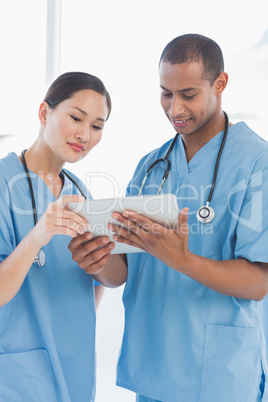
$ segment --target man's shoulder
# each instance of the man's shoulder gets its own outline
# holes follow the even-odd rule
[[[250,144],[250,146],[254,145],[255,148],[263,147],[267,150],[268,144],[267,140],[263,138],[259,135],[251,128],[244,122],[239,122],[235,124],[233,124],[230,128],[232,140],[239,141],[240,145],[242,141],[242,143],[246,145],[245,146]]]
[[[268,142],[263,138],[259,135],[244,122],[240,122],[235,124],[230,127],[230,132],[229,143],[232,148],[234,152],[241,153],[255,157],[261,154],[264,154],[268,156]]]
[[[231,161],[233,160],[237,166],[252,173],[257,170],[264,170],[268,169],[268,143],[265,139],[260,136],[245,123],[243,122],[239,122],[230,127],[229,147],[226,153],[226,157]]]

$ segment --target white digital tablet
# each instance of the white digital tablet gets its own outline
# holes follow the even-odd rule
[[[109,236],[110,240],[115,241],[112,239],[113,233],[107,229],[107,224],[111,222],[117,225],[122,226],[119,222],[112,219],[111,214],[114,212],[122,212],[126,209],[134,211],[147,217],[153,221],[161,224],[167,227],[173,227],[177,223],[179,211],[176,196],[173,194],[160,194],[158,195],[149,195],[133,196],[118,198],[87,200],[83,202],[73,203],[68,203],[68,208],[73,211],[84,217],[89,224],[89,231],[93,233],[93,238],[99,237],[105,235]],[[144,251],[139,248],[117,242],[115,242],[115,247],[112,251],[112,254],[131,253]]]

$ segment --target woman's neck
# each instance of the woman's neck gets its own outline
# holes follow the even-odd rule
[[[65,164],[58,160],[56,161],[49,148],[45,146],[41,146],[37,140],[24,154],[25,159],[28,169],[35,173],[44,181],[56,198],[58,198],[59,195],[63,186],[63,180],[60,176],[60,172]],[[22,162],[20,155],[19,157],[20,161]]]
[[[44,174],[52,174],[58,176],[60,172],[64,165],[64,163],[55,157],[55,155],[47,145],[43,143],[41,145],[40,141],[36,140],[27,151],[26,154],[28,160],[29,168],[37,174],[41,172]]]

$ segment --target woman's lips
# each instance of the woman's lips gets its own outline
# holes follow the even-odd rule
[[[77,143],[72,143],[68,142],[68,145],[70,145],[72,149],[76,152],[80,152],[84,151],[84,146],[81,145]]]

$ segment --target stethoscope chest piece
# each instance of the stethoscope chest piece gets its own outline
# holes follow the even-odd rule
[[[41,249],[40,249],[34,260],[34,263],[38,265],[40,268],[44,266],[45,264],[45,252]]]
[[[214,218],[215,217],[215,213],[212,207],[211,207],[207,205],[205,206],[201,206],[198,210],[196,214],[198,221],[204,224],[206,223],[210,223]]]

